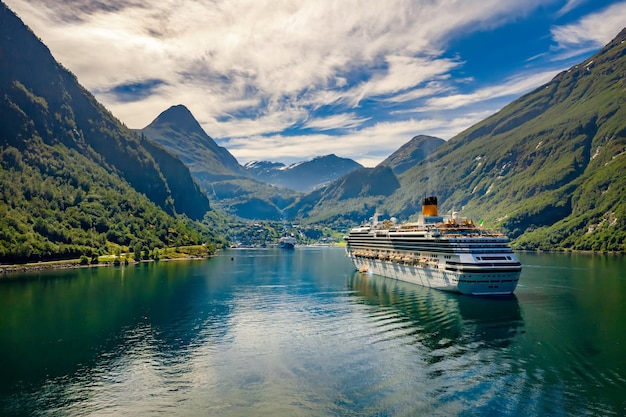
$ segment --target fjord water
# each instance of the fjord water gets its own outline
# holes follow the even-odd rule
[[[34,274],[0,280],[0,416],[138,416],[151,415],[214,416],[443,415],[526,415],[625,415],[626,406],[626,259],[615,256],[558,254],[518,254],[525,267],[514,297],[482,298],[446,293],[356,272],[340,248],[301,247],[289,252],[274,249],[225,251],[210,260],[151,263],[119,268],[88,268]]]

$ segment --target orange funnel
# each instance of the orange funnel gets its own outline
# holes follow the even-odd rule
[[[437,197],[431,196],[433,197],[426,197],[423,201],[422,210],[422,214],[425,216],[438,216]]]

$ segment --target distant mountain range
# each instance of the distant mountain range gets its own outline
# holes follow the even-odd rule
[[[292,189],[297,191],[308,192],[328,184],[333,181],[342,177],[350,172],[364,167],[351,159],[338,157],[333,154],[324,156],[320,156],[307,161],[300,162],[289,165],[266,161],[260,161],[250,162],[244,165],[245,169],[258,180],[274,185]]]
[[[264,162],[251,163],[242,167],[230,152],[216,143],[203,129],[188,109],[183,105],[175,105],[164,111],[148,126],[138,132],[150,140],[158,143],[180,158],[188,167],[193,177],[219,208],[233,215],[247,219],[262,219],[279,220],[284,218],[283,210],[304,192],[320,187],[362,166],[352,160],[331,155],[321,157],[288,166],[280,163]]]
[[[318,222],[327,224],[339,229],[345,229],[367,218],[365,213],[375,211],[377,207],[384,205],[385,199],[389,197],[400,188],[400,183],[390,167],[379,166],[374,168],[360,168],[349,173],[325,187],[316,190],[298,199],[286,209],[288,216],[314,223]]]

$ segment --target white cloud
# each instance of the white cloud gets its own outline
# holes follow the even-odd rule
[[[78,1],[38,0],[8,0],[9,5],[17,10],[51,49],[60,61],[78,75],[80,81],[90,90],[104,92],[118,85],[148,79],[158,79],[184,92],[190,82],[189,88],[198,88],[199,82],[216,105],[210,106],[213,118],[220,118],[217,102],[230,111],[239,110],[228,104],[234,102],[245,107],[250,97],[261,97],[268,107],[280,108],[285,98],[289,101],[322,89],[334,89],[352,75],[365,77],[364,90],[358,96],[393,93],[413,87],[432,76],[442,75],[458,63],[436,58],[440,43],[451,33],[470,26],[475,30],[502,23],[532,9],[539,0],[502,2],[495,0],[475,2],[394,0],[389,2],[348,0],[337,2],[333,0],[216,0],[211,2],[166,0],[153,1],[148,4],[117,1],[91,3]],[[119,116],[130,125],[140,124],[123,113]],[[113,96],[106,96],[106,106],[114,106]],[[382,63],[387,63],[388,69],[377,69]],[[148,116],[138,117],[144,122]]]
[[[248,138],[237,138],[220,141],[220,145],[225,147],[242,163],[261,159],[278,160],[288,163],[299,162],[316,156],[334,153],[343,157],[351,158],[365,166],[375,166],[417,134],[425,134],[447,139],[489,115],[491,111],[481,113],[470,113],[458,118],[448,119],[439,119],[435,118],[418,120],[412,119],[400,122],[382,122],[370,127],[359,130],[353,130],[339,136],[324,134],[293,136],[274,135],[268,136],[256,136]]]
[[[568,0],[566,4],[559,10],[557,14],[558,16],[562,16],[570,12],[589,0]]]
[[[426,100],[425,106],[414,110],[420,112],[440,110],[450,110],[473,105],[504,97],[517,97],[549,81],[556,75],[557,71],[553,70],[531,74],[523,74],[515,77],[500,84],[479,89],[467,94],[454,94],[430,98]]]
[[[445,94],[453,89],[449,85],[439,82],[435,81],[433,82],[429,82],[426,86],[419,88],[414,89],[410,91],[403,93],[394,95],[385,99],[385,101],[395,103],[402,103],[419,99],[430,96]],[[394,112],[391,114],[398,113],[400,112]]]
[[[281,132],[289,127],[306,119],[307,112],[301,109],[295,108],[285,108],[280,110],[267,113],[254,118],[233,117],[226,120],[216,121],[216,133],[212,133],[218,137],[243,138],[249,138],[254,136]]]
[[[329,117],[312,119],[306,122],[303,127],[307,128],[320,130],[343,129],[350,129],[357,128],[371,118],[363,118],[352,113],[350,114],[337,114]]]
[[[385,58],[388,65],[388,69],[375,72],[371,80],[366,83],[363,87],[363,91],[359,96],[378,96],[400,92],[420,85],[428,81],[432,81],[441,78],[448,78],[448,72],[460,64],[447,59],[425,58],[416,58],[404,56],[389,56]]]
[[[463,33],[488,30],[520,19],[546,2],[542,0],[391,0],[384,2],[376,0],[156,0],[148,2],[113,0],[5,0],[45,42],[59,61],[74,72],[78,78],[101,102],[130,127],[143,128],[171,104],[186,104],[211,137],[218,138],[239,160],[266,159],[298,161],[328,152],[351,157],[368,166],[377,163],[418,133],[448,138],[479,120],[476,113],[461,117],[441,112],[498,98],[520,94],[548,80],[548,73],[540,73],[465,94],[456,94],[449,72],[463,67],[462,58],[443,57],[447,41]],[[615,28],[626,13],[623,3],[571,26],[553,28],[554,39],[564,51],[585,41],[605,42],[618,32]],[[398,105],[426,98],[425,104],[413,111],[440,111],[421,120],[383,122],[390,115],[398,116],[402,111]],[[114,92],[118,86],[148,81],[159,81],[149,94],[135,101],[123,100]],[[359,113],[364,100],[373,100],[387,107],[374,127],[360,128],[372,119]],[[325,132],[338,128],[348,132],[342,136],[323,134],[290,137],[280,133],[294,125]],[[324,107],[336,109],[336,115],[316,119],[314,112]],[[571,9],[577,0],[570,0]]]
[[[562,51],[557,58],[561,59],[586,53],[603,46],[612,40],[626,25],[626,2],[622,2],[611,5],[599,12],[584,17],[576,23],[566,25],[553,27],[551,31],[554,40],[557,44],[556,50]]]

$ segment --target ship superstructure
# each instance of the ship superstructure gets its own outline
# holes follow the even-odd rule
[[[397,224],[394,219],[379,221],[377,212],[368,223],[352,229],[346,237],[346,252],[358,270],[438,289],[476,295],[500,295],[511,294],[517,286],[522,267],[509,245],[509,239],[501,233],[476,226],[472,220],[459,217],[457,213],[444,216],[438,215],[437,197],[428,197],[423,200],[422,213],[417,222]]]

